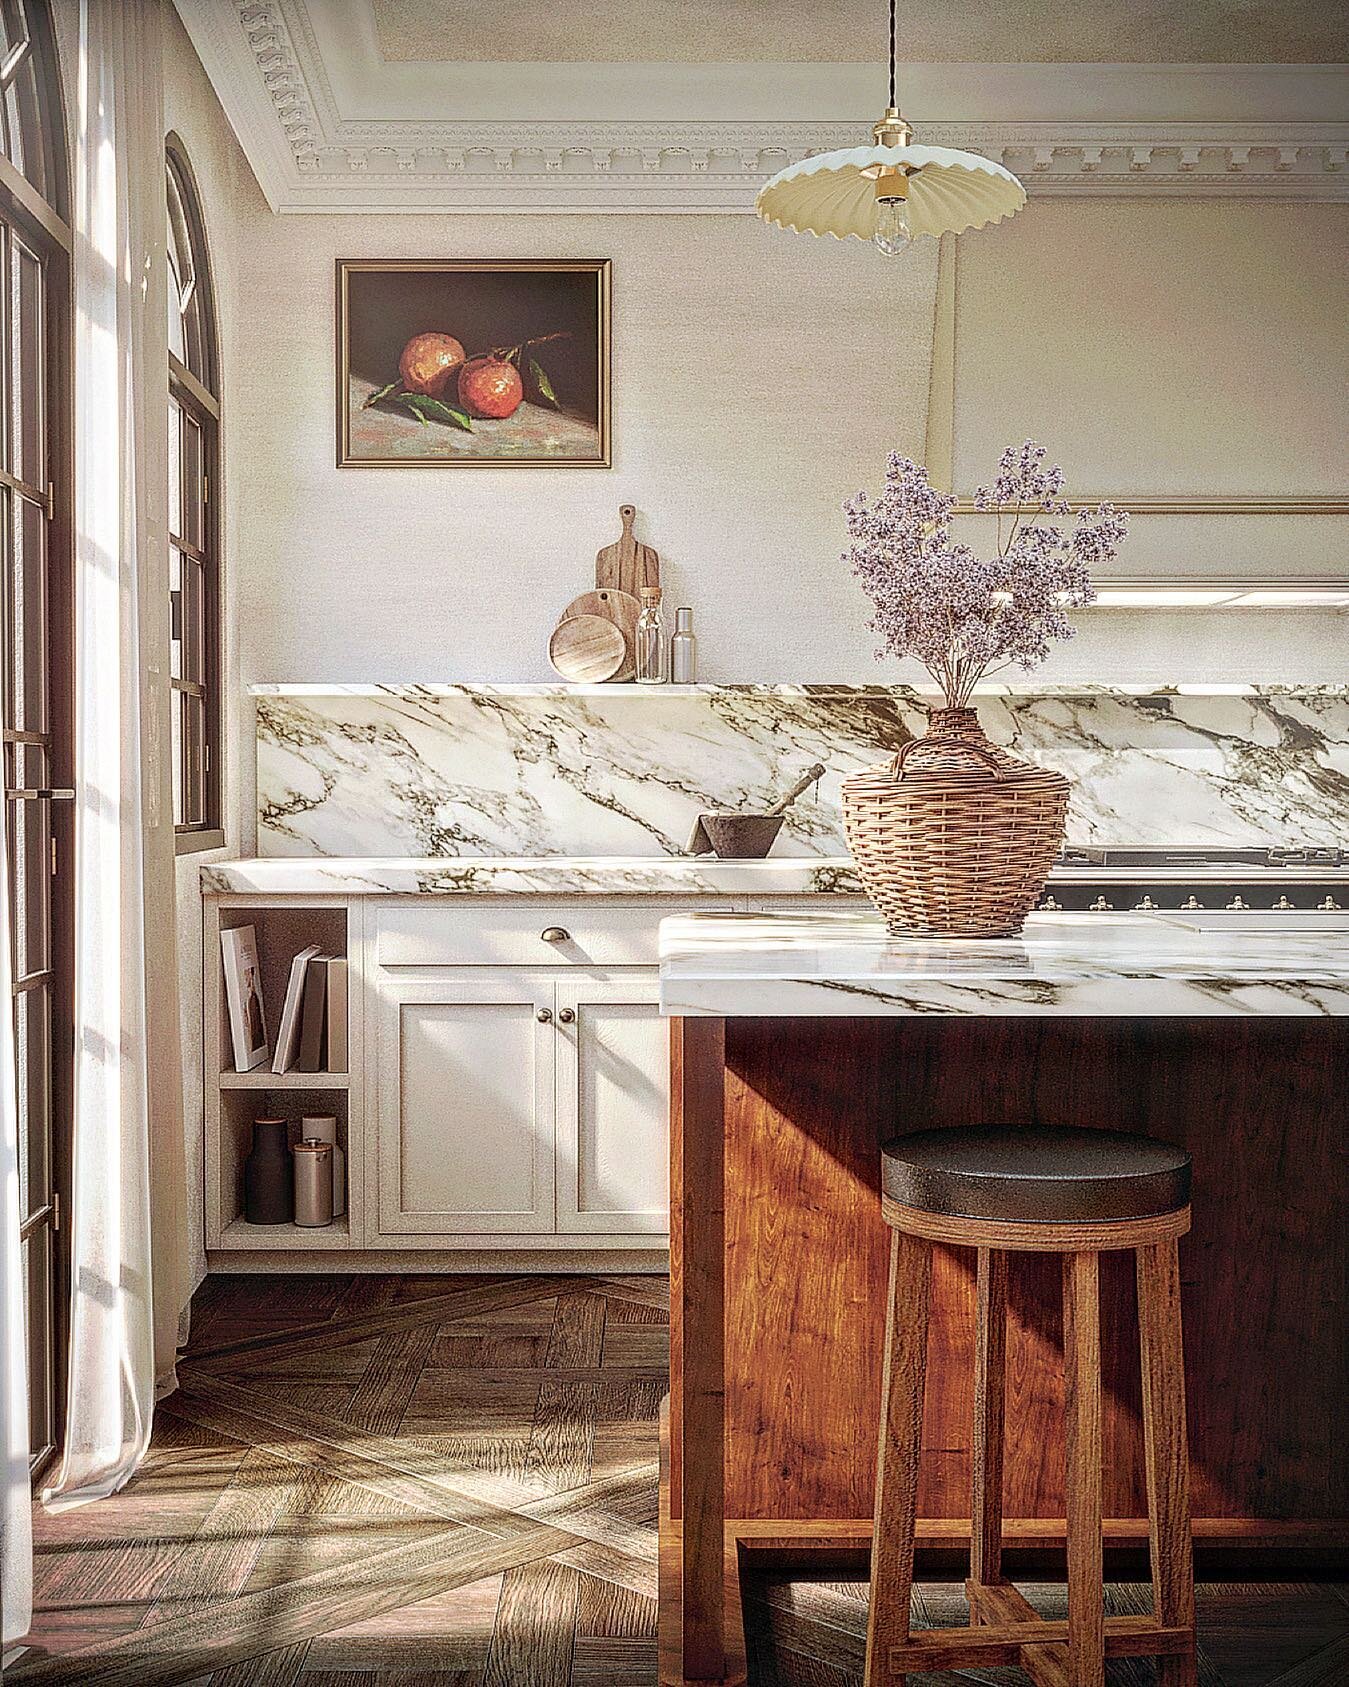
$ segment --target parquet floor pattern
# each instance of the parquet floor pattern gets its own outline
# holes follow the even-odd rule
[[[286,1277],[210,1278],[198,1296],[179,1392],[160,1405],[151,1454],[131,1484],[109,1501],[53,1517],[37,1510],[34,1649],[4,1679],[18,1687],[57,1682],[117,1687],[655,1687],[657,1419],[667,1375],[667,1283],[653,1277]],[[1349,1682],[1349,1601],[1333,1586],[1202,1588],[1202,1687],[1328,1687]],[[865,1623],[866,1584],[760,1577],[746,1589],[746,1626],[757,1687],[857,1687]],[[924,1624],[964,1621],[959,1589],[920,1584],[914,1620]],[[914,1687],[1023,1682],[1015,1670],[909,1678]],[[1144,1663],[1112,1665],[1111,1687],[1140,1687],[1152,1678]],[[1136,1609],[1145,1589],[1112,1587],[1116,1609]],[[1062,1589],[1026,1590],[1049,1609]]]

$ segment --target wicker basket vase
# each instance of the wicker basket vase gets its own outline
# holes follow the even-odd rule
[[[843,818],[849,845],[867,893],[894,935],[991,936],[1015,934],[1041,896],[1051,865],[1062,845],[1069,783],[1062,775],[1021,761],[989,743],[973,709],[935,709],[928,734],[903,746],[891,765],[862,772],[843,782]]]

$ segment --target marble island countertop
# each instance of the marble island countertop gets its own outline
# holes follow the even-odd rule
[[[1268,913],[1238,916],[1035,913],[1017,938],[951,940],[889,937],[876,916],[850,910],[805,915],[700,914],[668,917],[661,924],[660,1006],[667,1016],[858,1017],[925,1015],[1164,1017],[1349,1015],[1349,916],[1324,916],[1309,930],[1304,920]]]

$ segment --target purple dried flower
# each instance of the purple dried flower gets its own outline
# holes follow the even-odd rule
[[[1070,530],[1040,520],[1070,515],[1061,467],[1045,465],[1046,449],[1030,440],[1004,450],[993,485],[977,490],[975,508],[998,515],[998,550],[992,560],[981,560],[951,537],[955,498],[930,486],[926,469],[895,452],[888,457],[884,488],[873,502],[864,491],[843,505],[851,546],[844,556],[875,608],[870,625],[882,641],[877,657],[915,657],[943,688],[949,706],[964,706],[978,680],[1013,663],[1028,672],[1046,659],[1052,642],[1075,634],[1064,610],[1094,601],[1090,569],[1113,560],[1128,531],[1128,515],[1107,504],[1079,511]]]

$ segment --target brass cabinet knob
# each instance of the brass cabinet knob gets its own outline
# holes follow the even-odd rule
[[[561,1023],[570,1025],[575,1022],[576,1016],[575,1011],[569,1007],[562,1007],[558,1013],[558,1019]]]
[[[546,1007],[540,1007],[536,1013],[537,1021],[541,1024],[549,1024],[552,1020],[552,1010]]]
[[[552,944],[560,944],[570,940],[570,934],[566,929],[559,926],[548,926],[541,933],[541,939],[545,942]]]

